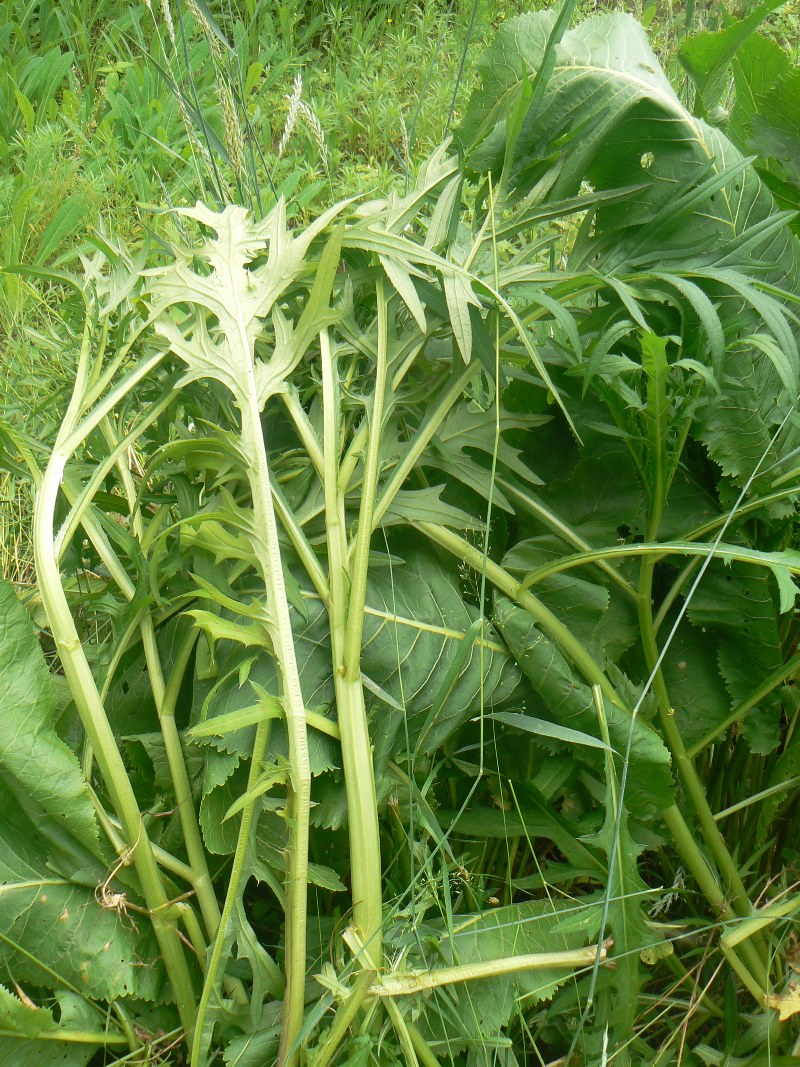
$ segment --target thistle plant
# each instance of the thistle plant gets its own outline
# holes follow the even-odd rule
[[[43,605],[83,731],[81,765],[48,728],[71,798],[67,829],[54,825],[51,798],[34,788],[51,852],[37,859],[15,821],[1,855],[16,879],[0,905],[20,948],[0,955],[4,967],[39,967],[36,916],[49,865],[98,924],[111,924],[161,981],[158,1024],[183,1042],[195,1067],[221,1052],[229,1063],[488,1063],[569,1060],[626,1064],[675,1062],[676,988],[701,981],[694,1036],[746,1055],[791,1050],[795,1036],[767,1013],[793,1018],[788,923],[799,907],[786,862],[796,748],[794,584],[800,561],[789,545],[796,484],[796,241],[754,172],[723,135],[690,116],[664,79],[639,29],[625,16],[610,16],[567,32],[568,13],[528,15],[502,33],[460,131],[464,167],[441,146],[405,197],[339,203],[306,229],[291,229],[281,200],[258,222],[239,206],[179,208],[180,242],[137,260],[108,244],[75,280],[84,332],[72,400],[46,469],[37,472],[35,554]],[[145,975],[89,987],[116,1012],[104,1043],[93,1015],[80,1040],[140,1051],[140,1005],[152,990]],[[28,756],[14,727],[2,758],[7,778],[31,788]],[[744,802],[729,799],[722,771],[730,760],[759,786]],[[748,1003],[749,1035],[731,1035],[725,1004]],[[96,583],[84,594],[69,578],[77,547]],[[88,967],[65,952],[65,978],[74,987]],[[4,990],[0,1008],[17,1018],[20,1005]]]

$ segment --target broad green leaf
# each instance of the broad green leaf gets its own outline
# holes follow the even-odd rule
[[[10,583],[0,582],[0,690],[3,694],[3,713],[0,717],[0,780],[15,804],[24,812],[48,846],[59,849],[79,866],[89,855],[98,855],[99,839],[93,807],[76,757],[58,736],[55,729],[56,711],[53,685],[28,614],[18,600]]]
[[[672,640],[662,667],[663,675],[684,743],[687,749],[726,721],[731,711],[732,703],[719,670],[719,636],[712,630],[692,625],[688,620],[684,620]],[[667,617],[659,636],[671,633],[673,618]]]
[[[612,598],[609,589],[599,580],[599,572],[584,569],[555,574],[536,583],[535,594],[587,647],[594,647],[601,638],[603,646],[633,643],[635,632],[630,632],[630,626],[620,626],[618,632],[615,625],[620,620],[609,614]],[[563,546],[553,537],[544,536],[520,541],[503,559],[503,567],[516,577],[524,579],[533,571],[560,555]]]
[[[528,430],[547,421],[546,417],[538,416],[518,417],[502,409],[498,421],[496,405],[483,410],[462,403],[452,409],[433,438],[423,458],[423,463],[439,470],[462,483],[486,499],[491,495],[494,504],[512,514],[515,508],[497,485],[491,486],[491,465],[494,454],[501,469],[512,473],[524,484],[542,484],[540,480],[522,460],[520,450],[510,445],[503,435],[507,432],[524,428]]]
[[[485,622],[481,637],[474,642],[455,679],[449,677],[450,668],[469,629],[480,622],[478,610],[465,602],[454,574],[443,568],[434,556],[420,551],[406,552],[404,566],[374,572],[368,591],[361,668],[404,707],[409,741],[413,752],[425,729],[424,752],[434,752],[455,730],[480,709],[482,700],[490,708],[508,699],[519,683],[519,674],[497,639],[492,626]],[[441,700],[443,684],[447,689],[446,698],[434,722],[428,722],[428,712]],[[405,734],[396,747],[397,756],[405,756]]]
[[[497,809],[474,806],[464,812],[442,810],[437,813],[443,825],[450,826],[455,834],[480,840],[525,837],[529,839],[541,838],[553,842],[573,870],[587,871],[599,882],[603,876],[603,861],[596,851],[583,840],[587,826],[575,820],[570,820],[555,810],[553,803],[545,800],[535,787],[521,783],[514,788],[521,796],[519,811],[502,812]]]
[[[771,590],[769,572],[745,563],[727,567],[724,563],[712,563],[693,597],[688,610],[689,617],[694,625],[716,634],[719,640],[719,666],[731,699],[737,703],[747,698],[764,678],[780,667],[783,661],[782,647],[776,607]],[[767,707],[774,698],[770,697],[764,702]]]
[[[419,960],[419,948],[413,948],[407,959],[418,968],[492,961],[529,953],[559,951],[582,947],[588,940],[586,930],[562,931],[558,926],[565,913],[573,914],[581,910],[581,900],[533,901],[501,908],[475,915],[458,915],[451,933],[444,923],[428,923],[426,929],[429,958]],[[453,1053],[466,1048],[483,1049],[494,1035],[499,1035],[514,1013],[518,1000],[524,1004],[536,1004],[549,999],[570,976],[569,970],[550,969],[525,972],[464,983],[436,992],[418,1024],[429,1040],[440,1041]]]
[[[542,492],[542,498],[548,507],[592,544],[613,545],[622,538],[643,535],[645,530],[644,497],[635,466],[628,452],[616,442],[603,444],[598,441],[591,455],[583,455],[569,478],[562,481],[553,479]]]
[[[99,999],[112,1000],[127,997],[155,999],[162,977],[153,936],[135,931],[130,917],[97,901],[108,872],[96,871],[94,885],[76,884],[48,867],[46,848],[41,837],[30,831],[23,818],[9,813],[4,818],[4,829],[0,847],[0,973],[6,982],[16,981],[47,987],[67,986]],[[117,881],[109,883],[109,893],[125,892],[125,887]],[[149,923],[142,923],[142,931],[149,929]]]
[[[275,1003],[267,1003],[264,1007],[258,1026],[250,1032],[236,1037],[226,1045],[224,1056],[225,1067],[261,1067],[265,1064],[276,1060],[279,1047],[281,1001]]]
[[[610,14],[587,20],[563,35],[541,106],[528,115],[516,144],[512,182],[520,201],[535,188],[543,201],[573,197],[587,181],[595,192],[643,182],[645,187],[627,198],[598,203],[575,243],[570,263],[600,272],[616,300],[618,293],[610,279],[636,272],[639,304],[660,315],[681,289],[665,280],[666,273],[691,278],[708,299],[690,302],[685,288],[682,297],[705,328],[719,364],[719,334],[708,304],[714,305],[727,348],[722,398],[709,394],[694,412],[700,436],[717,462],[741,485],[769,449],[772,434],[796,400],[785,384],[797,378],[797,348],[787,332],[787,315],[778,290],[797,291],[800,269],[797,242],[759,178],[724,134],[691,115],[671,88],[639,25],[628,15]],[[507,134],[502,122],[528,81],[541,66],[554,14],[540,11],[507,21],[482,61],[482,84],[469,104],[461,132],[469,165],[480,172],[502,168]],[[763,333],[773,335],[790,366],[779,364],[776,351],[740,343],[742,338]],[[797,427],[784,432],[771,458],[790,453],[800,439]],[[776,298],[772,305],[752,296],[767,287]],[[688,327],[685,342],[697,344]],[[695,349],[690,358],[707,357]],[[648,283],[658,275],[658,288]]]
[[[583,682],[552,641],[536,628],[528,612],[502,597],[496,604],[497,625],[519,666],[556,723],[598,738],[597,714],[591,687]],[[631,727],[630,715],[621,709],[608,706],[608,725],[612,748],[621,753],[627,751],[628,737],[632,730],[630,775],[625,800],[633,813],[640,817],[651,816],[674,802],[669,754],[658,736],[640,716]],[[592,762],[592,751],[582,747],[572,750],[576,758]]]
[[[482,528],[480,519],[440,498],[446,486],[431,486],[421,489],[404,489],[397,492],[388,507],[381,521],[381,526],[401,525],[412,526],[421,521],[430,522],[447,527],[462,530]]]
[[[413,547],[400,565],[373,568],[368,585],[363,638],[362,673],[398,707],[404,708],[412,751],[467,631],[478,619],[478,611],[464,602],[455,575],[442,567],[434,557]],[[482,639],[475,642],[448,690],[447,698],[435,723],[429,725],[425,751],[433,751],[456,729],[480,709],[481,693],[489,706],[507,698],[519,682],[519,675],[487,622]],[[298,661],[304,694],[309,705],[335,706],[327,612],[317,599],[308,598],[308,623],[295,626]],[[239,709],[243,693],[232,674],[211,698],[207,723],[212,724],[215,716]],[[250,678],[268,689],[274,688],[274,665],[269,657],[263,657],[253,666]],[[335,743],[312,730],[308,743],[318,742],[335,753]],[[394,715],[385,715],[384,732],[398,729],[399,722]],[[397,755],[404,756],[405,739],[397,741]],[[226,662],[221,659],[222,674]]]

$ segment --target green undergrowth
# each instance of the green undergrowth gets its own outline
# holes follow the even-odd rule
[[[277,4],[232,10],[196,2],[181,8],[14,7],[3,83],[8,259],[0,279],[9,372],[0,437],[9,511],[3,550],[8,581],[0,586],[0,811],[0,1061],[85,1067],[129,1063],[300,1067],[771,1066],[800,1062],[797,941],[799,792],[797,552],[800,247],[790,206],[799,154],[789,108],[796,70],[770,2],[738,19],[719,8],[624,13],[431,7]],[[771,55],[770,77],[753,78],[758,55]]]

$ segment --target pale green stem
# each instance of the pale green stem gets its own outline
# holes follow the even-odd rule
[[[662,600],[653,622],[654,633],[657,635],[664,621],[671,610],[684,585],[688,580],[701,561],[696,558],[690,560],[682,569],[667,591]]]
[[[581,643],[557,617],[536,597],[524,589],[523,585],[505,570],[455,532],[432,523],[420,522],[417,527],[432,540],[480,574],[485,573],[488,581],[529,613],[537,624],[555,641],[578,668],[590,684],[599,685],[604,695],[614,704],[624,708],[619,696],[601,669]]]
[[[99,490],[112,467],[117,464],[146,428],[150,425],[173,400],[172,394],[168,393],[162,400],[154,405],[128,434],[111,443],[111,451],[94,469],[91,476],[75,499],[67,518],[59,530],[56,542],[57,550],[60,557],[65,547],[70,543],[79,526],[84,520],[84,514],[88,512],[95,494]]]
[[[313,1057],[314,1067],[327,1067],[344,1039],[351,1024],[369,993],[370,987],[375,976],[374,972],[366,970],[360,973],[355,980],[346,999],[342,1001],[337,1010],[323,1043]]]
[[[557,515],[535,498],[504,478],[497,477],[497,485],[505,492],[511,494],[521,501],[524,507],[576,548],[584,552],[591,552],[591,545]],[[600,561],[598,565],[623,591],[628,596],[636,600],[637,591],[620,573],[617,569],[605,561]]]
[[[365,416],[354,434],[350,444],[339,466],[339,488],[343,493],[351,487],[351,481],[359,460],[364,450],[371,428],[371,420]],[[422,349],[427,338],[415,339],[404,346],[408,349],[407,355],[402,360],[400,365],[391,378],[392,392],[396,392]],[[470,375],[476,373],[479,365],[477,361],[469,366]],[[377,358],[377,350],[370,349],[370,356]]]
[[[85,386],[89,359],[89,324],[76,375],[75,390],[39,489],[34,516],[34,553],[41,596],[62,665],[85,730],[114,806],[118,813],[173,989],[182,1023],[187,1033],[191,1033],[195,1018],[195,1005],[190,973],[179,936],[173,925],[160,912],[168,900],[161,877],[127,772],[65,597],[54,548],[54,518],[60,485],[71,450],[65,445],[72,433]]]
[[[163,361],[165,353],[156,353],[144,359],[113,389],[104,397],[80,423],[70,421],[70,432],[65,434],[62,440],[64,451],[68,454],[73,453],[88,436],[130,391],[137,384],[141,381]]]
[[[736,913],[742,917],[749,916],[752,911],[745,889],[715,821],[702,784],[687,754],[675,718],[662,672],[658,670],[653,678],[652,689],[655,694],[662,731],[687,793],[692,802],[709,849],[721,872],[725,877],[732,896],[731,903]],[[654,560],[644,559],[641,564],[640,579],[639,623],[645,662],[648,670],[652,671],[658,659],[659,652],[653,629],[652,604],[652,588]]]
[[[452,984],[539,970],[560,969],[576,970],[593,965],[598,958],[602,961],[607,958],[608,946],[593,945],[580,949],[510,956],[498,959],[405,974],[391,973],[385,975],[370,988],[371,995],[382,997],[392,997],[413,995]]]
[[[724,544],[700,544],[673,542],[663,542],[614,546],[579,553],[553,561],[528,574],[520,587],[526,589],[545,578],[578,567],[608,559],[627,557],[652,557],[654,564],[671,555],[688,555],[696,557],[718,556],[726,561],[733,560],[772,568],[777,564],[785,566],[789,572],[795,575],[800,575],[800,564],[791,558],[779,558],[779,553],[763,552],[738,545]]]
[[[151,688],[157,712],[185,846],[190,865],[195,873],[193,884],[208,935],[212,939],[216,934],[220,917],[220,912],[208,867],[182,747],[175,721],[175,708],[183,677],[197,639],[197,632],[190,632],[178,650],[169,685],[165,684],[152,615],[147,611],[140,620],[140,629]],[[137,491],[130,471],[120,454],[118,469],[132,515],[131,529],[141,543],[145,535],[141,513],[137,505]],[[100,426],[113,453],[116,442],[113,430],[107,418]]]
[[[85,1031],[69,1029],[59,1029],[51,1031],[44,1030],[36,1034],[35,1041],[55,1041],[76,1044],[107,1046],[128,1045],[128,1038],[123,1035],[117,1035],[100,1031]],[[0,1028],[0,1038],[30,1042],[31,1038],[19,1032]],[[9,1054],[14,1060],[14,1052]],[[61,1059],[56,1053],[55,1059]]]
[[[274,504],[280,521],[287,533],[311,581],[324,604],[329,606],[330,594],[328,582],[323,569],[315,553],[291,509],[286,502],[278,487],[274,483],[272,488]]]
[[[305,411],[300,403],[295,390],[289,386],[280,396],[295,425],[304,447],[317,473],[321,478],[324,463],[322,449],[316,433]]]
[[[201,835],[181,742],[175,721],[175,708],[182,681],[198,636],[194,630],[184,640],[179,649],[166,687],[162,687],[161,699],[156,701],[160,724],[175,795],[175,802],[181,825],[187,856],[194,876],[192,883],[200,907],[208,938],[216,937],[220,919],[220,911],[210,874]]]
[[[353,902],[353,922],[369,968],[378,969],[381,961],[382,895],[380,841],[372,755],[360,671],[361,641],[366,590],[366,567],[368,560],[369,534],[375,487],[370,498],[365,481],[358,542],[362,547],[366,536],[367,552],[357,554],[352,571],[348,565],[344,496],[338,487],[339,415],[338,374],[327,331],[321,335],[321,347],[324,401],[324,487],[328,552],[329,557],[330,621],[337,713],[347,796]],[[379,359],[373,409],[373,421],[382,417],[386,364]],[[377,455],[367,460],[377,478]]]
[[[606,676],[581,644],[561,622],[504,569],[486,558],[484,554],[454,532],[430,523],[419,523],[419,529],[435,542],[481,574],[485,569],[487,579],[498,589],[526,610],[538,625],[553,638],[590,684],[599,686],[604,695],[614,704],[625,709],[625,705]],[[695,877],[709,902],[722,914],[733,913],[678,809],[673,807],[663,812],[680,855]],[[753,952],[749,958],[750,969],[759,974],[763,972],[763,964]],[[711,814],[712,825],[716,828]]]
[[[729,903],[736,915],[743,918],[752,915],[752,907],[735,863],[720,832],[708,802],[704,788],[691,760],[687,755],[662,673],[660,669],[655,672],[652,687],[656,698],[659,717],[663,736],[693,808],[708,849],[728,888]],[[647,668],[652,672],[658,660],[659,652],[653,627],[652,596],[653,573],[656,560],[647,556],[641,563],[640,576],[639,624],[642,647]],[[758,960],[759,966],[754,972],[763,990],[768,980],[763,961]],[[755,961],[751,958],[748,962],[751,972]]]
[[[273,635],[274,650],[282,680],[282,694],[291,770],[287,802],[286,820],[291,836],[286,884],[285,989],[281,1038],[278,1062],[281,1067],[295,1063],[297,1056],[294,1047],[302,1026],[304,1007],[306,951],[309,827],[311,776],[305,710],[297,662],[266,448],[252,367],[249,396],[241,398],[243,452],[252,459],[249,474],[255,527],[263,539],[256,544],[263,579],[268,596],[269,627]]]
[[[190,866],[156,844],[152,845],[154,855],[159,865],[171,874],[185,881],[194,888],[195,873]],[[89,789],[98,819],[117,853],[122,854],[124,850],[124,844],[119,834],[121,828],[118,820],[109,815],[103,808],[94,791]]]
[[[385,1007],[393,1024],[396,1035],[398,1039],[406,1067],[419,1067],[419,1061],[403,1015],[393,1000],[389,999],[385,1001]]]
[[[379,526],[383,517],[435,434],[451,410],[462,394],[464,389],[475,373],[475,363],[471,363],[455,376],[435,405],[428,413],[410,441],[401,461],[382,491],[375,507],[373,522],[373,530]]]
[[[406,1020],[406,1028],[419,1061],[422,1067],[441,1067],[440,1063],[420,1031],[412,1022]]]
[[[96,358],[93,365],[97,370],[92,372],[82,399],[81,412],[85,412],[101,397],[112,382],[119,379],[121,370],[138,340],[152,325],[152,320],[148,319],[140,322],[113,356],[108,360]],[[104,357],[108,334],[108,320],[103,319],[102,337],[98,346],[100,355]]]
[[[80,522],[97,553],[112,579],[128,600],[132,600],[135,595],[135,587],[116,554],[91,507],[87,507],[80,516]],[[70,504],[74,504],[79,491],[74,480],[65,472],[63,475],[61,488],[65,497]],[[59,564],[66,546],[60,544],[59,538],[53,537],[54,551]]]
[[[171,913],[183,922],[190,942],[201,965],[205,966],[207,946],[204,934],[194,910],[184,901],[175,901],[170,906]]]
[[[199,1067],[207,1062],[209,1036],[206,1032],[205,1021],[211,999],[218,994],[221,964],[230,925],[239,894],[241,879],[249,846],[256,798],[248,801],[243,807],[235,852],[219,926],[210,952],[207,956],[205,979],[197,1014],[197,1022],[192,1043],[190,1062],[193,1067]],[[253,789],[261,770],[269,729],[269,721],[262,721],[257,726],[248,779],[248,792]]]
[[[768,504],[790,497],[794,498],[800,491],[800,485],[794,485],[789,488],[767,494],[750,501],[738,508],[733,514],[735,520],[763,509]],[[681,536],[681,540],[691,541],[704,536],[717,530],[730,520],[730,514],[723,514],[691,530]]]

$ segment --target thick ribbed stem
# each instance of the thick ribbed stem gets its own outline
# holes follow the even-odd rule
[[[364,951],[364,966],[379,969],[381,958],[382,894],[380,842],[372,755],[360,672],[361,638],[366,590],[366,571],[377,475],[377,463],[386,369],[380,357],[372,412],[373,434],[367,459],[356,552],[351,569],[348,560],[343,493],[338,486],[339,424],[338,374],[326,332],[322,334],[322,350],[324,405],[324,492],[329,564],[330,616],[335,692],[348,806],[353,902],[353,922]]]

